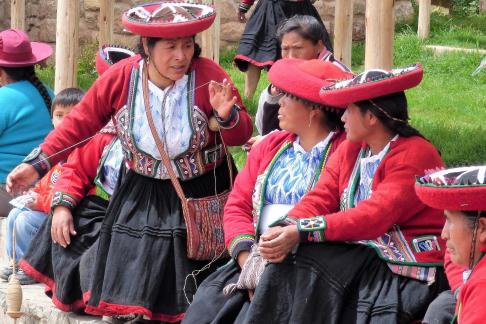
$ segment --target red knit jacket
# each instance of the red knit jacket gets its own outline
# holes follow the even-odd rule
[[[390,150],[381,162],[373,178],[371,198],[360,202],[356,207],[340,212],[340,199],[348,185],[349,180],[362,145],[349,141],[345,141],[331,158],[327,165],[324,173],[312,191],[307,194],[295,208],[288,212],[288,216],[296,219],[324,215],[327,225],[325,232],[325,239],[329,241],[347,241],[374,240],[383,235],[398,225],[401,233],[400,238],[406,242],[399,242],[407,245],[417,262],[424,264],[430,263],[443,264],[445,244],[440,235],[444,222],[443,212],[424,205],[415,194],[414,185],[416,176],[422,176],[428,170],[444,166],[436,148],[423,138],[416,136],[407,138],[401,137],[390,143]],[[412,240],[434,235],[439,242],[440,250],[436,249],[422,252],[415,250]]]
[[[65,158],[73,149],[63,150],[93,135],[109,122],[111,117],[122,107],[126,104],[130,82],[131,69],[139,67],[138,62],[140,58],[134,57],[120,61],[99,77],[84,96],[82,100],[63,121],[58,128],[49,134],[40,146],[43,153],[49,157],[50,166]],[[198,58],[193,61],[190,69],[196,71],[195,88],[195,105],[205,113],[208,118],[213,115],[213,109],[209,102],[208,84],[211,79],[221,83],[224,79],[231,80],[226,72],[218,65],[206,58]],[[226,144],[230,146],[243,145],[250,137],[252,133],[252,124],[251,119],[243,105],[237,90],[233,86],[233,93],[237,98],[237,103],[240,107],[238,124],[230,129],[222,129],[221,133]],[[208,147],[214,146],[216,133],[208,132]]]
[[[456,314],[458,314],[458,324],[471,324],[484,323],[486,320],[486,308],[484,304],[486,300],[486,257],[483,257],[475,267],[469,278],[460,290],[457,306]],[[482,246],[482,253],[486,252],[486,246]]]
[[[296,136],[286,131],[274,131],[266,136],[262,141],[251,150],[244,168],[241,170],[236,178],[232,191],[225,206],[224,215],[224,225],[225,241],[231,255],[235,258],[239,252],[243,250],[248,250],[255,240],[255,227],[258,222],[257,214],[253,209],[252,200],[252,196],[257,178],[259,175],[263,174],[276,154],[285,143],[296,141]],[[329,154],[332,155],[343,141],[346,133],[342,132],[334,136]]]
[[[105,147],[111,143],[115,136],[115,133],[97,133],[88,143],[81,147],[74,150],[69,156],[67,160],[63,165],[63,172],[53,188],[54,196],[62,194],[70,197],[69,201],[72,206],[65,206],[74,208],[86,195],[96,195],[96,187],[94,181],[98,171],[98,167],[104,151]],[[66,201],[66,198],[59,200],[59,202]]]

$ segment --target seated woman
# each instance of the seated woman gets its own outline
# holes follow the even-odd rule
[[[257,146],[251,152],[245,166],[236,179],[235,185],[226,205],[224,218],[225,238],[229,251],[235,262],[207,278],[199,288],[184,320],[186,323],[233,322],[240,312],[244,314],[245,305],[248,301],[248,293],[242,290],[235,294],[224,294],[223,287],[236,283],[247,260],[253,260],[249,256],[250,250],[261,234],[265,233],[272,222],[276,211],[289,210],[312,188],[321,174],[328,159],[336,150],[344,138],[339,114],[336,109],[323,105],[318,95],[319,88],[326,84],[326,79],[343,79],[353,77],[332,64],[318,60],[303,60],[284,59],[274,63],[268,75],[273,85],[283,93],[280,103],[279,117],[280,127],[284,130],[271,133]],[[245,287],[251,289],[255,287]]]
[[[269,262],[261,278],[245,320],[250,323],[405,323],[422,318],[428,305],[447,285],[443,271],[444,243],[439,236],[444,222],[441,212],[422,204],[414,192],[415,176],[423,175],[426,170],[442,167],[443,163],[436,148],[408,124],[407,101],[403,90],[416,86],[421,80],[423,72],[420,66],[390,71],[373,70],[362,73],[351,80],[338,82],[321,90],[321,99],[328,105],[347,108],[342,118],[348,138],[330,159],[322,176],[314,188],[282,220],[282,225],[271,229],[260,238],[259,253]],[[227,228],[236,227],[235,223],[228,223]],[[289,253],[296,248],[296,254]]]
[[[463,275],[465,283],[461,287],[459,292],[454,323],[456,322],[461,324],[468,323],[483,323],[486,317],[486,309],[483,304],[486,299],[486,261],[484,257],[486,250],[486,165],[477,167],[463,167],[444,170],[428,175],[418,180],[416,190],[418,197],[427,205],[438,209],[445,210],[446,221],[442,233],[442,237],[447,243],[447,250],[453,263],[467,268]]]
[[[50,111],[53,95],[52,91],[37,78],[34,65],[42,62],[52,55],[52,49],[47,43],[31,42],[25,32],[17,29],[9,29],[0,32],[0,162],[0,217],[6,217],[12,208],[9,202],[13,197],[5,191],[6,178],[8,173],[34,148],[39,145],[52,129],[52,125],[50,117]]]
[[[57,307],[64,311],[78,311],[84,309],[84,302],[82,296],[81,282],[85,283],[90,275],[80,270],[79,265],[85,253],[97,240],[110,198],[118,179],[123,155],[120,141],[116,138],[116,132],[111,122],[83,146],[78,148],[71,153],[62,167],[62,173],[58,178],[52,192],[55,198],[50,205],[52,216],[45,221],[20,265],[27,274],[46,285],[46,293]],[[122,60],[137,55],[130,50],[116,45],[103,45],[96,55],[96,69],[99,76],[103,75],[112,65]]]
[[[80,262],[85,253],[97,240],[110,198],[117,181],[123,157],[121,143],[117,138],[114,126],[110,123],[97,134],[85,145],[73,151],[63,165],[61,173],[53,189],[53,197],[51,207],[52,217],[48,217],[39,230],[23,259],[19,262],[21,269],[29,276],[46,285],[46,293],[60,310],[67,311],[79,311],[84,309],[85,304],[83,300],[81,284],[88,280],[81,275],[91,276],[80,271]]]

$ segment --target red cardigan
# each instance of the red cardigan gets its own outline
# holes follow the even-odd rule
[[[73,149],[63,150],[93,135],[109,122],[111,117],[122,107],[126,104],[127,100],[131,73],[132,69],[139,67],[138,62],[140,58],[134,57],[120,61],[114,65],[96,81],[84,96],[83,99],[63,121],[57,129],[51,132],[40,146],[43,154],[49,156],[50,166],[65,158]],[[190,69],[196,71],[195,90],[195,104],[205,113],[208,118],[213,115],[213,109],[210,104],[207,83],[212,80],[221,82],[225,79],[230,80],[228,74],[218,65],[206,58],[198,58],[193,61]],[[233,86],[233,93],[238,98],[237,103],[240,107],[239,115],[239,123],[231,129],[221,129],[222,136],[226,144],[230,146],[242,145],[249,139],[252,133],[252,124],[251,119],[242,103],[238,91]],[[209,132],[207,148],[214,146],[214,132]],[[56,152],[61,153],[52,156]]]
[[[415,194],[414,185],[416,176],[422,176],[428,170],[444,166],[439,154],[433,145],[421,137],[415,136],[409,138],[401,137],[390,143],[390,150],[381,162],[373,178],[372,195],[368,200],[362,201],[355,207],[344,211],[340,211],[340,200],[346,188],[362,145],[349,141],[345,141],[331,158],[326,167],[326,171],[312,191],[307,194],[295,208],[288,212],[288,216],[297,219],[323,215],[327,224],[325,231],[325,238],[329,241],[347,241],[374,240],[392,230],[397,230],[400,244],[405,244],[404,250],[420,264],[425,265],[429,263],[443,264],[445,245],[444,241],[440,238],[441,231],[445,221],[443,212],[424,205]],[[440,250],[436,249],[421,252],[414,248],[413,240],[427,237],[435,236],[440,246]],[[393,261],[393,257],[387,261]]]
[[[296,136],[286,131],[274,131],[266,136],[262,141],[251,150],[245,165],[236,178],[234,185],[225,207],[224,214],[224,227],[225,241],[231,255],[234,257],[243,250],[248,250],[255,241],[256,232],[255,228],[258,221],[258,216],[257,212],[253,210],[252,197],[257,177],[264,173],[277,152],[287,143],[295,141]],[[343,141],[346,133],[342,132],[335,135],[332,140],[332,145],[329,154],[332,155]]]
[[[74,150],[69,156],[67,160],[63,165],[63,171],[55,185],[53,191],[55,197],[60,197],[57,201],[53,201],[53,207],[57,205],[62,205],[73,209],[86,195],[96,195],[96,187],[94,184],[94,180],[97,174],[100,161],[104,152],[105,147],[111,143],[115,137],[115,133],[99,133],[85,145]]]
[[[458,324],[469,324],[484,323],[486,320],[486,308],[484,304],[486,300],[486,257],[483,257],[475,267],[469,278],[460,290],[458,300],[456,313],[458,316]],[[486,252],[486,247],[482,246],[482,253]]]

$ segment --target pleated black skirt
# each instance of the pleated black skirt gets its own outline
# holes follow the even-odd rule
[[[442,291],[449,287],[442,268],[438,269],[436,279],[432,285],[397,275],[391,272],[385,262],[380,259],[372,249],[362,245],[340,243],[302,244],[296,254],[290,256],[281,264],[268,264],[250,303],[246,291],[240,291],[228,296],[223,295],[223,289],[227,284],[236,282],[239,275],[239,267],[234,263],[215,272],[203,282],[186,314],[185,323],[266,323],[324,323],[328,324],[365,323],[409,323],[422,318],[430,302]]]
[[[117,315],[142,314],[151,319],[169,322],[177,322],[182,319],[188,306],[188,300],[192,300],[196,287],[193,280],[188,280],[185,287],[186,276],[208,264],[208,261],[197,261],[188,259],[186,245],[186,228],[179,199],[170,180],[160,180],[146,177],[129,170],[119,185],[112,198],[105,217],[96,249],[90,249],[83,257],[81,264],[82,272],[91,274],[87,295],[86,313],[102,315]],[[215,190],[220,193],[229,188],[229,172],[225,162],[214,171],[189,181],[180,182],[186,197],[197,198],[215,195]],[[217,262],[196,277],[199,283],[216,268]]]

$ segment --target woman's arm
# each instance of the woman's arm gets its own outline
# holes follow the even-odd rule
[[[93,186],[94,180],[97,174],[98,167],[105,147],[110,144],[115,134],[99,133],[85,145],[74,150],[69,156],[67,161],[63,165],[63,170],[61,175],[53,188],[53,193],[52,208],[59,206],[64,206],[73,210]]]

